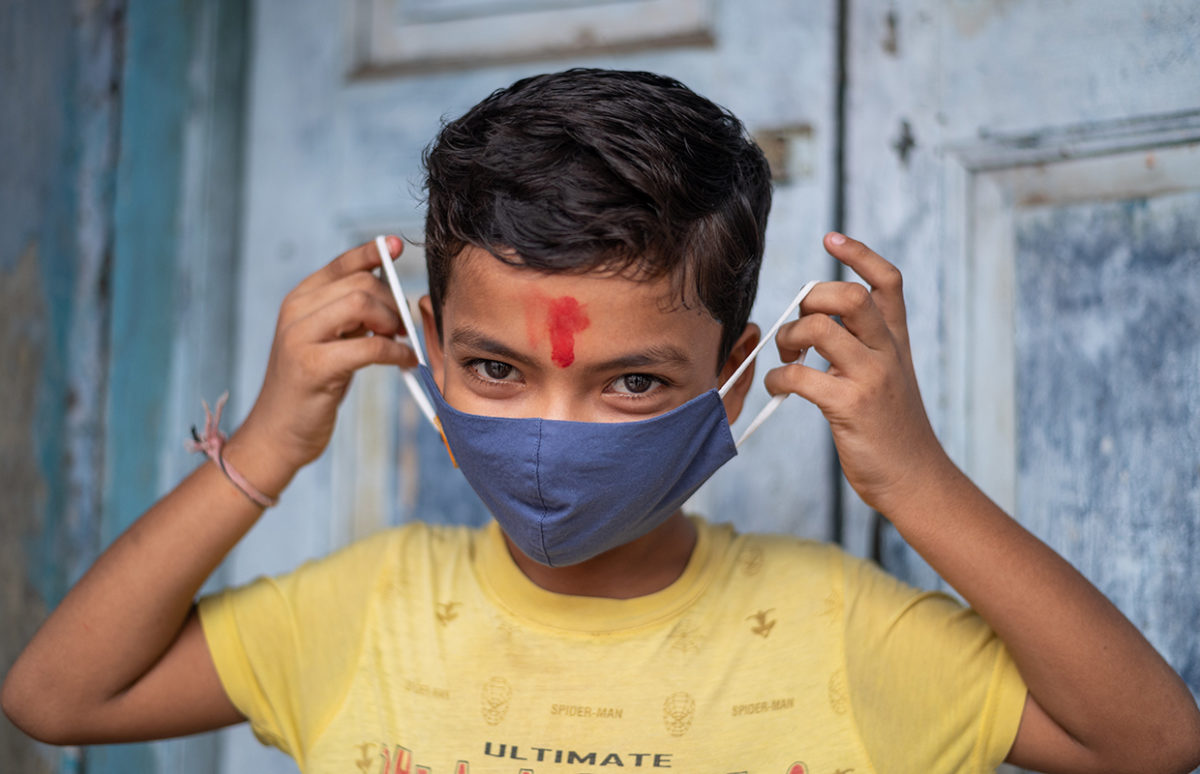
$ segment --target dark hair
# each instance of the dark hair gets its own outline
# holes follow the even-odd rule
[[[718,370],[746,325],[755,295],[771,198],[770,175],[764,156],[735,115],[696,94],[674,79],[644,72],[575,69],[523,79],[490,95],[460,118],[447,124],[424,154],[428,208],[425,246],[431,298],[438,330],[454,258],[469,244],[486,250],[503,262],[549,272],[609,270],[649,278],[672,275],[684,305],[694,296],[723,327]]]

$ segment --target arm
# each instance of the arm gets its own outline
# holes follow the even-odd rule
[[[828,234],[825,248],[869,283],[871,290],[854,283],[824,283],[803,302],[801,319],[782,328],[776,340],[786,363],[806,347],[815,347],[831,364],[826,373],[796,365],[783,366],[767,375],[770,392],[796,392],[818,405],[829,420],[846,477],[865,501],[887,517],[916,551],[977,610],[1006,645],[1030,691],[1009,762],[1052,772],[1187,772],[1200,761],[1200,714],[1186,686],[1127,619],[1074,568],[995,505],[955,466],[938,443],[920,400],[910,354],[900,272],[861,243]]]
[[[222,690],[192,603],[201,584],[261,515],[261,510],[226,480],[215,464],[204,464],[139,518],[101,556],[44,623],[6,676],[1,697],[4,711],[22,730],[41,740],[62,745],[125,741],[183,735],[230,724],[243,719]],[[413,351],[392,338],[403,330],[393,299],[380,281],[369,273],[380,261],[373,243],[345,253],[303,281],[283,302],[262,390],[249,416],[225,447],[224,458],[262,492],[278,494],[301,467],[318,456],[330,440],[338,406],[355,371],[370,363],[415,366]],[[394,255],[400,251],[399,239],[388,239]]]

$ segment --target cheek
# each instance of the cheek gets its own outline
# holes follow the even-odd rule
[[[459,411],[472,414],[487,414],[483,409],[484,401],[469,388],[464,382],[464,376],[460,373],[449,373],[444,380],[442,387],[443,399],[453,408]]]

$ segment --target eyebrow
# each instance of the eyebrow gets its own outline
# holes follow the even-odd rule
[[[526,356],[498,341],[487,336],[477,329],[468,327],[455,329],[451,334],[450,339],[451,345],[479,350],[520,364],[529,365],[533,362]]]
[[[586,366],[584,370],[588,372],[603,372],[650,367],[667,367],[686,368],[692,364],[692,359],[682,350],[670,344],[655,344],[641,351],[628,353],[602,362]],[[532,365],[532,360],[527,356],[492,338],[475,328],[465,327],[451,331],[450,341],[452,345],[479,350],[522,365]]]
[[[671,345],[653,345],[642,351],[627,354],[599,363],[587,366],[586,370],[590,372],[602,372],[650,367],[661,367],[665,366],[684,368],[691,365],[692,361],[684,352]]]

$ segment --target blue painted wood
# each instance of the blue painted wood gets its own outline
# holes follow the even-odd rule
[[[114,218],[116,234],[113,247],[109,390],[105,414],[106,432],[101,541],[106,547],[152,503],[158,494],[157,454],[162,440],[169,363],[175,320],[173,297],[177,253],[184,123],[186,119],[191,3],[173,0],[156,4],[132,2],[127,11],[121,114],[121,151],[118,163]],[[157,772],[152,750],[147,745],[115,745],[89,749],[87,768],[93,772]]]
[[[105,461],[100,543],[106,546],[190,469],[204,462],[183,452],[188,423],[200,421],[200,397],[213,401],[229,383],[240,187],[243,66],[245,62],[247,6],[241,0],[134,2],[128,8],[121,96],[121,152],[116,172],[108,401],[105,408]],[[152,744],[93,747],[86,751],[88,772],[150,774],[161,771],[195,774],[216,771],[219,746],[216,734]]]
[[[126,18],[124,65],[121,82],[120,156],[116,168],[108,399],[105,408],[104,492],[99,543],[107,545],[192,466],[200,463],[182,451],[189,421],[199,421],[199,397],[213,399],[229,382],[240,189],[242,101],[248,8],[242,0],[131,2]],[[123,745],[88,748],[85,763],[88,772],[151,774],[160,771],[194,774],[216,771],[219,746],[216,734],[148,745]]]
[[[116,141],[114,80],[121,0],[106,0],[75,8],[69,4],[19,0],[0,5],[0,146],[5,151],[0,167],[0,360],[9,368],[0,384],[0,487],[5,493],[5,511],[0,530],[0,674],[5,673],[34,630],[97,551],[101,427],[97,408],[104,394],[104,345],[107,316],[104,271],[111,230],[112,156]],[[30,772],[66,770],[80,758],[72,752],[35,744],[0,717],[0,770]]]
[[[20,331],[38,347],[40,372],[21,376],[38,379],[37,399],[32,414],[32,453],[42,479],[40,518],[26,545],[31,583],[47,607],[55,605],[95,552],[95,491],[88,474],[97,467],[98,432],[86,415],[91,398],[104,393],[104,381],[84,380],[81,374],[100,369],[104,352],[98,336],[79,335],[81,331],[103,331],[106,322],[102,267],[108,243],[112,180],[111,149],[115,143],[110,86],[116,59],[112,50],[114,31],[109,6],[102,3],[76,16],[51,4],[27,2],[3,6],[3,76],[0,80],[0,104],[21,106],[19,110],[7,111],[0,129],[0,148],[9,149],[4,158],[5,173],[0,190],[0,272],[16,271],[18,260],[31,255],[39,282],[23,291],[37,296],[45,316],[21,320]]]
[[[67,578],[61,567],[66,554],[90,555],[95,546],[75,546],[63,539],[69,491],[65,458],[66,414],[69,392],[67,345],[73,321],[72,287],[70,281],[76,267],[72,231],[80,204],[73,182],[78,170],[76,84],[77,57],[70,56],[74,34],[68,14],[53,14],[44,6],[36,13],[14,7],[6,9],[11,30],[25,29],[27,40],[39,49],[60,50],[60,55],[22,56],[19,47],[14,61],[21,61],[24,72],[13,72],[0,86],[4,104],[14,104],[19,95],[3,93],[21,82],[54,90],[52,94],[41,93],[27,107],[28,129],[2,146],[24,148],[13,162],[14,191],[5,196],[7,207],[0,209],[4,269],[31,243],[37,258],[45,318],[28,322],[40,348],[41,369],[33,424],[33,450],[44,485],[39,528],[27,541],[29,580],[49,610],[65,594]],[[17,129],[17,123],[5,121],[6,128]]]
[[[157,481],[153,453],[159,447],[167,375],[163,365],[168,362],[175,316],[172,301],[178,231],[181,157],[187,106],[188,3],[164,2],[153,4],[134,3],[128,11],[121,122],[121,153],[118,165],[115,210],[116,237],[113,251],[110,391],[107,412],[106,468],[102,539],[106,545],[154,501]]]
[[[1130,618],[1188,683],[1194,694],[1200,695],[1200,640],[1196,635],[1200,604],[1193,579],[1200,577],[1200,531],[1195,526],[1200,507],[1200,191],[1144,199],[1036,208],[1017,218],[1017,305],[1018,511],[1021,521],[1072,562]]]

